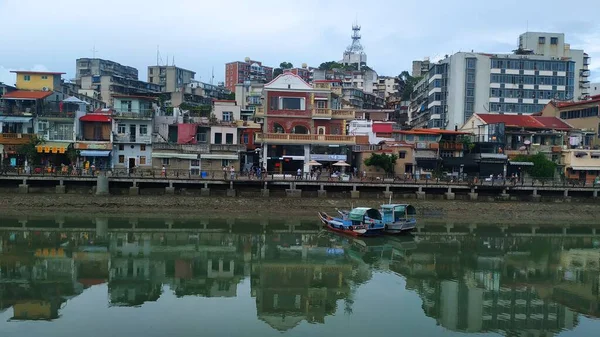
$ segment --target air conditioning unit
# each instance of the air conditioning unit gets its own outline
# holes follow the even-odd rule
[[[50,90],[48,87],[44,87],[43,86],[42,91],[46,92]]]

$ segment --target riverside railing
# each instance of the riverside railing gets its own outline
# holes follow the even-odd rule
[[[210,180],[242,181],[247,180],[286,181],[294,180],[348,183],[363,183],[389,185],[396,184],[426,186],[454,186],[461,185],[473,187],[477,186],[496,187],[540,187],[575,188],[579,187],[596,188],[600,187],[600,182],[563,179],[533,179],[528,177],[524,179],[497,178],[470,176],[463,178],[446,177],[440,178],[408,176],[378,175],[368,174],[364,176],[360,172],[356,174],[340,174],[324,172],[318,173],[301,172],[300,176],[296,171],[283,172],[279,171],[262,171],[258,174],[256,170],[246,171],[216,170],[154,168],[138,167],[130,169],[126,168],[117,168],[93,167],[85,168],[69,166],[38,166],[22,167],[2,166],[0,170],[0,176],[45,177],[94,177],[102,173],[110,177],[123,178],[166,179],[199,180],[205,179]]]

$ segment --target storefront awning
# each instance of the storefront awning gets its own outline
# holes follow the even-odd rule
[[[58,153],[63,154],[65,153],[67,148],[72,144],[68,142],[47,142],[45,143],[37,146],[36,148],[38,153]]]
[[[534,163],[532,162],[520,162],[514,161],[516,162],[510,161],[509,164],[513,166],[534,166]]]
[[[198,159],[198,155],[196,154],[187,154],[179,153],[159,152],[153,152],[152,154],[152,158],[165,158],[188,159],[193,160]]]
[[[83,157],[107,157],[110,155],[111,151],[101,150],[81,150],[80,152],[80,156]]]
[[[31,122],[32,118],[33,117],[26,117],[8,116],[0,116],[0,122],[13,123],[27,123]]]
[[[201,154],[200,157],[202,159],[215,159],[234,160],[238,160],[239,158],[239,156],[238,155],[228,154]]]
[[[570,167],[572,170],[581,171],[600,171],[600,166],[574,166]]]

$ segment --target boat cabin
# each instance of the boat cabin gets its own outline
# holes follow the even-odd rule
[[[354,225],[370,223],[374,222],[374,220],[382,220],[382,216],[380,212],[376,209],[364,207],[359,207],[351,210],[348,215],[348,219],[351,220]]]
[[[416,209],[414,206],[407,204],[387,204],[380,206],[383,214],[383,219],[385,223],[405,221],[414,218],[416,215]]]

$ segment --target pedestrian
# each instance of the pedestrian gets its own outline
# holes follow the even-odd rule
[[[166,177],[166,168],[164,164],[163,163],[161,171],[161,175],[162,177]]]
[[[233,165],[230,168],[230,179],[233,180],[235,179],[235,169]]]
[[[302,174],[302,171],[299,167],[297,171],[297,176],[296,178],[297,180],[301,180],[302,176],[301,178]]]
[[[222,167],[223,175],[223,179],[226,180],[227,178],[227,167],[225,166]]]

